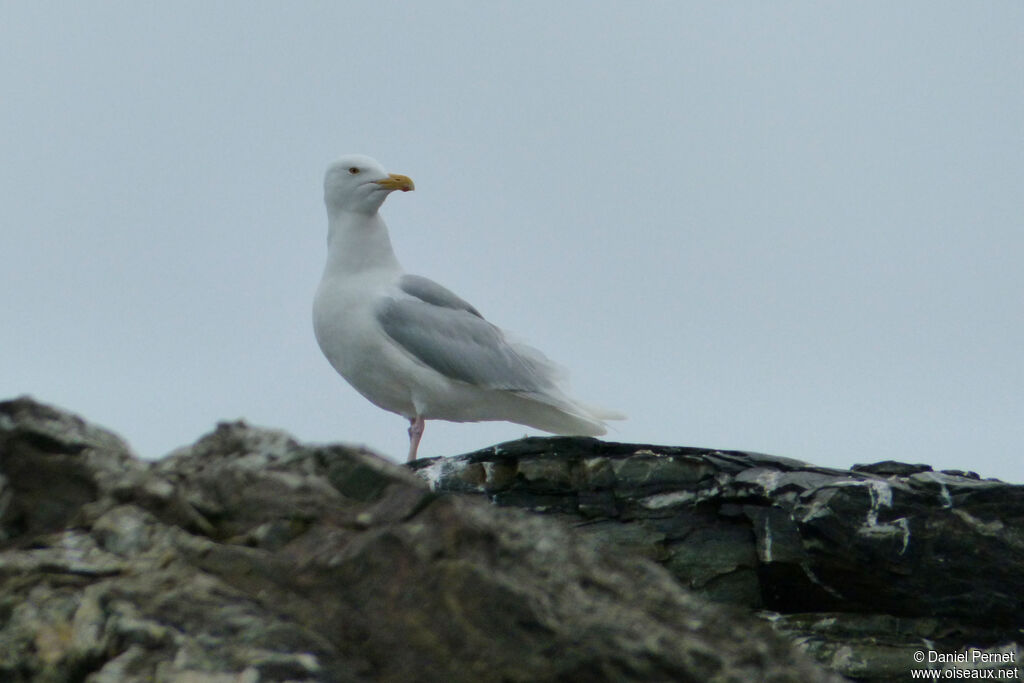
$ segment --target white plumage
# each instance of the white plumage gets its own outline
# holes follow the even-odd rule
[[[377,211],[389,193],[395,190],[410,191],[414,186],[409,177],[387,173],[378,162],[364,155],[348,155],[327,168],[324,185],[329,229],[326,267],[314,300],[313,317],[316,339],[331,365],[363,396],[383,409],[405,416],[410,422],[409,460],[414,460],[426,418],[459,421],[507,420],[552,433],[595,436],[606,433],[604,419],[622,419],[621,415],[581,404],[562,392],[559,369],[535,348],[509,341],[499,328],[486,321],[474,307],[431,279],[405,273],[395,257],[386,225]]]

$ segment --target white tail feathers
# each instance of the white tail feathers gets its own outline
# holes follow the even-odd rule
[[[508,395],[517,399],[515,407],[515,416],[506,417],[508,420],[554,434],[581,436],[600,436],[607,432],[606,420],[626,420],[626,416],[620,413],[579,403],[563,395],[541,394],[532,393],[528,394],[517,393]]]

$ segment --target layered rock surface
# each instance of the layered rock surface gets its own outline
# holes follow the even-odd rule
[[[573,476],[563,455],[549,457],[550,477],[541,457],[525,460],[461,461],[480,475],[471,485],[456,467],[435,478],[433,491],[416,476],[367,452],[344,447],[302,445],[279,432],[230,423],[158,463],[140,462],[118,437],[69,414],[24,398],[0,403],[0,680],[98,683],[168,681],[199,683],[285,681],[838,681],[739,607],[715,604],[680,587],[668,570],[632,553],[607,551],[557,520],[493,505],[483,497],[444,494],[445,481],[460,481],[459,488],[503,494],[524,496],[523,481],[551,488],[549,508],[594,520],[619,509],[619,494],[595,490],[590,502],[559,507]],[[684,551],[665,541],[652,542],[641,536],[594,537],[606,547],[630,547],[663,561]],[[674,510],[684,502],[649,497],[673,492],[652,480],[637,509]],[[689,460],[668,481],[694,481]],[[713,570],[701,575],[689,584],[712,586]],[[772,558],[796,551],[779,540]]]
[[[476,494],[502,506],[525,508],[556,519],[602,546],[609,555],[643,556],[660,563],[695,594],[757,612],[832,669],[860,681],[906,681],[919,651],[956,652],[972,647],[1012,653],[1019,667],[1024,621],[1024,488],[960,471],[935,472],[928,466],[887,462],[841,470],[822,468],[798,461],[752,453],[614,443],[578,438],[536,438],[507,443],[462,456],[418,462],[414,466],[434,490]]]

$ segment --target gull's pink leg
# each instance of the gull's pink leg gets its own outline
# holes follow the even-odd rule
[[[424,418],[418,416],[410,421],[410,426],[408,430],[410,441],[410,445],[408,457],[408,463],[416,460],[418,447],[425,427],[425,422]]]

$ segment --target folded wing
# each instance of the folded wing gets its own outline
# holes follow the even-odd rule
[[[389,299],[382,300],[377,310],[378,321],[388,336],[418,360],[448,378],[484,388],[532,394],[545,394],[556,390],[557,368],[535,349],[507,341],[500,329],[485,320],[471,307],[448,307],[420,299]]]

